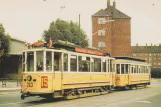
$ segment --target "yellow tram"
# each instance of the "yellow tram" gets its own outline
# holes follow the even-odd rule
[[[71,51],[58,49],[36,48],[32,49],[24,50],[23,55],[23,60],[22,58],[23,66],[22,81],[21,98],[24,99],[25,97],[34,96],[38,96],[48,98],[56,98],[61,97],[69,99],[71,98],[75,98],[94,95],[108,93],[108,91],[112,89],[111,88],[115,87],[115,78],[114,63],[114,58],[107,56],[100,52],[79,48],[75,48],[75,51]]]
[[[150,64],[146,63],[145,60],[141,59],[134,58],[128,57],[115,57],[115,61],[116,77],[116,89],[120,89],[133,88],[141,85],[145,86],[150,85],[151,79],[151,68]]]
[[[34,48],[23,51],[22,62],[23,68],[22,79],[21,98],[23,99],[26,97],[34,96],[38,96],[48,98],[64,98],[69,99],[83,97],[108,93],[112,89],[116,88],[117,89],[128,89],[142,85],[145,86],[149,85],[151,81],[150,69],[150,65],[143,60],[135,58],[127,57],[116,57],[112,58],[109,54],[101,52],[97,50],[80,48],[81,47],[67,47],[67,50],[63,49],[40,47]]]

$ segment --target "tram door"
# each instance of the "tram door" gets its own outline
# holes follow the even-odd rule
[[[53,76],[53,88],[56,90],[62,90],[63,88],[63,84],[62,86],[63,82],[62,84],[63,78],[63,66],[62,68],[63,64],[63,54],[60,52],[54,52],[53,55],[53,71],[54,69]]]

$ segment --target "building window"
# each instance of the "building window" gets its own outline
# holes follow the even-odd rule
[[[105,42],[98,42],[98,47],[105,47]]]
[[[105,24],[106,22],[105,23],[105,18],[98,18],[98,24]]]
[[[99,30],[98,33],[99,36],[105,36],[105,30]]]

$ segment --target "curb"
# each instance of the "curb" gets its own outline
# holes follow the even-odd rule
[[[17,91],[21,91],[21,88],[2,88],[1,87],[0,92],[10,92]]]

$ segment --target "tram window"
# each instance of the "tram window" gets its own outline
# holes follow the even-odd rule
[[[106,60],[104,59],[102,59],[102,72],[106,72]]]
[[[94,58],[91,58],[91,72],[94,72]]]
[[[77,56],[75,55],[71,55],[70,58],[70,70],[74,72],[77,72]]]
[[[116,64],[116,68],[117,74],[120,74],[120,64]]]
[[[55,52],[54,53],[54,71],[59,71],[60,69],[60,64],[61,60],[60,62],[61,58],[61,53]]]
[[[141,73],[140,68],[140,66],[138,66],[138,72]]]
[[[125,73],[128,74],[129,74],[129,65],[127,64],[125,64]]]
[[[131,66],[131,72],[133,75],[134,71],[133,66]]]
[[[149,73],[149,67],[147,65],[147,73]]]
[[[28,52],[27,55],[27,71],[32,72],[34,71],[34,52]]]
[[[83,56],[79,56],[78,58],[79,68],[79,72],[90,72],[90,58],[88,57]]]
[[[142,65],[141,69],[142,67],[142,73],[144,73],[144,70]]]
[[[135,66],[136,70],[136,73],[138,73],[138,65]]]
[[[124,74],[125,73],[125,69],[124,64],[121,64],[121,74]]]
[[[136,73],[136,66],[132,66],[134,67],[134,73]]]
[[[140,73],[143,73],[142,68],[142,66],[140,66]]]
[[[99,58],[94,58],[94,72],[101,72],[101,59]]]
[[[147,67],[145,65],[145,73],[147,73]]]
[[[68,71],[68,54],[64,54],[64,71]]]
[[[25,52],[23,52],[22,59],[22,65],[23,73],[25,70],[25,64],[26,66],[25,61]]]
[[[37,71],[43,71],[43,51],[37,51],[36,54],[37,63],[36,61],[37,67]]]
[[[143,70],[145,74],[146,73],[145,70],[145,66],[143,66]]]
[[[109,67],[110,63],[109,65],[109,60],[106,60],[107,66],[107,72],[110,72],[110,67],[109,69],[110,65]]]
[[[148,73],[149,75],[151,71],[149,70],[152,68],[148,67]]]
[[[109,64],[110,62],[110,72],[112,72],[112,60],[110,58],[109,62],[110,60]]]
[[[51,72],[52,70],[52,52],[46,52],[46,71]]]
[[[113,72],[115,72],[115,64],[111,65],[113,66]]]

